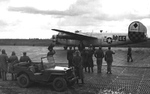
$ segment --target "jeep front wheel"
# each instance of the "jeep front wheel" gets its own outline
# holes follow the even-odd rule
[[[66,89],[67,88],[67,84],[65,79],[61,77],[58,77],[54,79],[53,84],[53,88],[57,91],[62,91]]]
[[[21,74],[18,78],[17,81],[19,86],[24,88],[29,86],[30,85],[30,81],[29,77],[25,74]]]

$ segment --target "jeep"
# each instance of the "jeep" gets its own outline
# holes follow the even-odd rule
[[[21,62],[17,64],[14,65],[13,69],[13,73],[15,73],[17,77],[17,82],[19,86],[24,88],[29,87],[31,83],[38,82],[36,83],[52,84],[53,88],[57,91],[62,91],[66,89],[68,85],[69,86],[70,86],[74,85],[77,79],[77,77],[75,76],[73,68],[64,67],[58,66],[50,67],[49,65],[49,61],[48,63],[47,57],[42,57],[41,60],[41,62],[32,62],[32,64],[26,63],[28,62]]]

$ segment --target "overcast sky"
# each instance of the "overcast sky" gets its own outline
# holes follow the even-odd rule
[[[84,32],[99,32],[99,30],[102,30],[110,32],[120,32],[127,33],[129,24],[133,21],[139,21],[143,23],[147,28],[148,32],[148,36],[150,31],[150,0],[0,0],[0,38],[51,38],[52,34],[57,34],[57,32],[50,30],[53,29],[61,29],[69,31],[81,30]]]

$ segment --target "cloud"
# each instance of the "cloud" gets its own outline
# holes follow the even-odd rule
[[[0,27],[4,27],[9,25],[8,24],[2,20],[0,20]]]
[[[150,17],[150,12],[149,8],[139,8],[139,6],[137,6],[133,7],[132,1],[131,4],[124,1],[123,4],[121,1],[115,0],[112,2],[111,2],[107,0],[93,0],[95,1],[87,0],[77,0],[74,4],[70,5],[70,7],[66,10],[62,11],[56,10],[40,10],[33,7],[9,7],[8,10],[11,11],[26,13],[34,14],[49,15],[55,15],[55,17],[62,18],[67,16],[70,17],[77,17],[77,16],[81,18],[81,19],[85,17],[90,19],[92,18],[96,20],[102,21],[107,20],[105,21],[111,20],[109,21],[114,20],[131,19],[131,20],[135,19],[139,19],[148,18]],[[140,5],[144,4],[142,5],[146,4],[142,2],[143,3],[139,2],[140,3],[136,5],[142,4]],[[118,4],[115,3],[118,2]]]
[[[2,20],[0,20],[0,32],[6,32],[8,27],[9,27],[9,23],[6,22]]]
[[[128,19],[133,19],[133,18],[137,19],[141,19],[146,17],[146,18],[150,16],[150,8],[149,6],[150,2],[145,2],[148,0],[141,0],[137,1],[135,0],[131,1],[125,0],[124,1],[116,0],[111,1],[109,0],[93,0],[95,1],[87,0],[77,0],[73,5],[72,3],[68,9],[63,11],[55,10],[40,10],[36,8],[32,7],[9,7],[8,9],[9,11],[13,11],[25,13],[37,14],[48,15],[57,15],[58,17],[71,16],[77,16],[92,17],[96,19],[103,20],[113,20]],[[136,5],[135,3],[136,1]],[[142,7],[139,7],[140,6]]]
[[[93,1],[89,0],[77,0],[77,1],[76,3],[71,5],[68,9],[64,11],[54,10],[40,10],[36,8],[32,7],[13,7],[11,6],[7,9],[10,11],[20,12],[25,13],[37,14],[48,15],[56,15],[60,17],[63,16],[61,17],[68,16],[79,16],[87,14],[91,14],[90,13],[95,11],[96,12],[95,10],[98,4],[97,2],[98,0]],[[94,11],[93,9],[94,7]]]
[[[119,15],[115,15],[111,16],[106,14],[102,14],[101,16],[98,15],[94,16],[94,19],[101,21],[117,21],[126,19],[131,20],[140,20],[148,18],[150,18],[150,14],[146,15],[142,15],[142,16],[136,14],[130,13],[124,13],[126,14]]]
[[[81,13],[77,12],[68,10],[64,11],[60,11],[56,10],[58,11],[54,10],[50,10],[52,11],[46,10],[39,10],[35,8],[31,7],[9,7],[8,9],[9,11],[13,11],[25,13],[37,14],[48,15],[52,15],[65,16],[76,16],[84,14],[80,12]]]
[[[11,0],[0,0],[0,2],[6,2]]]
[[[109,28],[110,30],[115,28],[119,29],[121,26],[125,32],[126,30],[131,21],[138,20],[140,21],[144,19],[149,19],[150,17],[150,5],[149,7],[150,2],[146,2],[149,0],[138,0],[140,1],[134,0],[129,0],[131,1],[125,0],[77,0],[76,2],[72,4],[66,9],[61,11],[56,9],[50,10],[43,9],[32,6],[28,6],[16,7],[11,6],[7,9],[10,11],[23,13],[32,14],[40,14],[41,16],[45,15],[50,16],[48,21],[50,22],[48,23],[56,23],[57,27],[60,28],[80,28],[84,30],[84,29],[99,28]],[[55,22],[52,22],[52,19],[55,19]]]

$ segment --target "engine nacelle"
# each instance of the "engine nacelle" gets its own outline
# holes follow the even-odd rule
[[[147,40],[147,29],[142,23],[138,21],[135,21],[131,23],[128,28],[128,35],[129,39],[133,42],[139,42]]]

